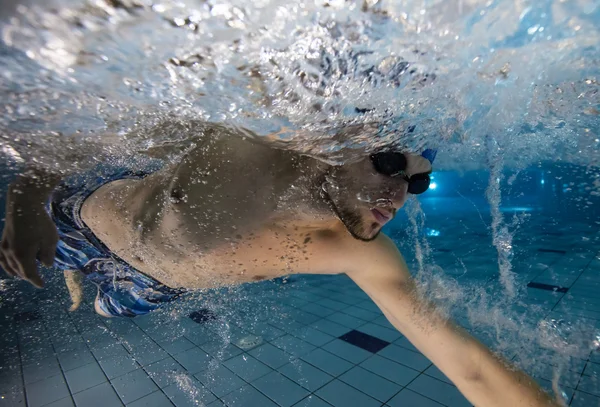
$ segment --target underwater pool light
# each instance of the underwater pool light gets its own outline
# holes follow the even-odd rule
[[[428,228],[426,228],[425,231],[426,236],[433,237],[441,236],[440,235],[440,231],[434,229]]]
[[[435,190],[437,188],[437,184],[434,182],[430,184],[430,189]]]

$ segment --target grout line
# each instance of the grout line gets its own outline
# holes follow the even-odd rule
[[[21,348],[21,342],[19,336],[19,329],[18,329],[20,324],[15,324],[16,329],[17,328],[15,333],[17,341],[17,348],[19,355],[19,362],[21,375],[21,379],[23,387],[23,393],[25,404],[26,407],[30,406],[29,405],[27,396],[27,392],[24,378],[23,363]]]

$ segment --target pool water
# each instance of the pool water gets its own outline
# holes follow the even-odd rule
[[[55,0],[43,2],[0,2],[0,153],[1,199],[10,180],[29,163],[67,173],[86,171],[100,161],[147,164],[156,148],[187,146],[199,132],[192,122],[223,123],[255,137],[275,137],[286,146],[334,163],[350,161],[356,152],[390,146],[418,152],[427,147],[439,149],[431,190],[410,202],[384,230],[399,246],[421,288],[449,316],[572,406],[600,406],[600,125],[600,32],[600,2],[589,0],[404,1],[245,1]],[[104,319],[93,311],[94,288],[85,286],[86,299],[78,311],[68,312],[70,301],[61,275],[50,269],[42,271],[48,287],[40,291],[19,280],[0,279],[0,406],[222,406],[448,406],[470,406],[452,383],[391,326],[371,300],[347,276],[298,276],[195,293],[163,310],[135,319]],[[176,152],[162,160],[175,163],[181,156]]]
[[[167,309],[132,319],[105,319],[95,314],[91,301],[95,294],[90,286],[80,310],[69,313],[70,300],[60,275],[46,269],[47,288],[39,291],[20,281],[4,280],[0,313],[2,328],[1,405],[12,406],[248,406],[470,406],[452,383],[391,326],[372,301],[346,276],[298,276],[201,293]],[[552,191],[552,171],[533,168],[517,177],[512,193],[507,193],[501,211],[513,225],[514,256],[511,260],[517,294],[505,301],[497,261],[497,250],[492,244],[490,209],[476,185],[490,174],[482,171],[463,174],[444,172],[433,174],[440,186],[422,196],[420,206],[426,220],[415,234],[411,219],[414,202],[388,226],[387,233],[399,244],[414,274],[437,286],[435,300],[486,344],[527,369],[550,392],[555,378],[571,406],[600,406],[600,353],[589,348],[590,339],[600,331],[600,213],[594,196],[596,211],[577,210],[578,194]],[[424,270],[420,270],[415,247],[427,252]],[[436,264],[431,274],[426,270]]]

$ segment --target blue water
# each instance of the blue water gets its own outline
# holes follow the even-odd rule
[[[546,389],[558,392],[571,406],[599,406],[600,236],[599,36],[600,4],[596,1],[384,2],[362,12],[362,2],[165,2],[84,3],[73,0],[38,4],[1,2],[0,81],[0,146],[4,184],[29,162],[69,172],[83,171],[105,158],[115,162],[142,160],[154,146],[189,142],[190,133],[182,130],[191,119],[223,123],[264,136],[273,132],[293,148],[337,163],[352,159],[353,153],[389,144],[416,151],[426,146],[440,148],[433,178],[436,187],[412,202],[385,228],[406,257],[410,270],[433,301],[487,345],[528,372]],[[300,276],[200,293],[158,313],[128,321],[98,318],[88,300],[77,312],[68,313],[69,299],[60,275],[45,269],[46,289],[39,291],[20,281],[0,280],[0,406],[220,406],[469,406],[457,389],[389,323],[363,292],[344,276]],[[364,346],[364,334],[377,339],[381,349]],[[152,127],[168,120],[157,133]],[[197,315],[214,315],[207,322]]]

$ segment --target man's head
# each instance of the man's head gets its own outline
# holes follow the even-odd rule
[[[432,168],[431,163],[436,154],[433,150],[426,150],[422,156],[396,152],[385,152],[374,154],[357,162],[335,167],[327,174],[326,179],[322,187],[324,196],[338,217],[344,224],[349,232],[357,239],[368,241],[375,239],[380,232],[383,225],[393,218],[397,210],[403,206],[409,193],[417,194],[425,191],[429,185],[429,174]]]

